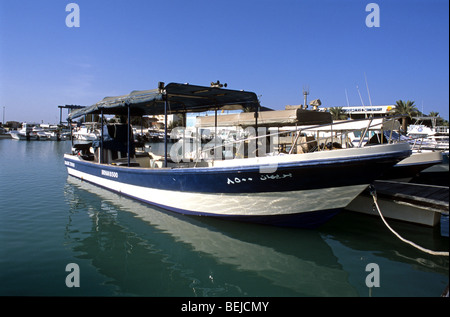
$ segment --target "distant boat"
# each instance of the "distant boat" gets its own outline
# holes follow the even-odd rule
[[[251,145],[268,137],[262,135],[239,141],[240,146],[221,144],[208,149],[209,157],[198,156],[193,160],[180,159],[172,148],[169,154],[166,136],[164,156],[157,156],[151,153],[139,152],[134,147],[131,127],[125,124],[115,124],[108,127],[92,144],[74,145],[72,153],[64,155],[64,162],[70,175],[155,206],[183,214],[215,217],[233,220],[308,228],[317,227],[330,219],[346,206],[386,170],[412,154],[408,143],[378,145],[335,150],[324,150],[301,154],[263,153],[264,148],[256,146],[256,151],[251,151]],[[249,108],[255,110],[253,118],[258,119],[259,102],[255,93],[228,89],[173,83],[166,85],[160,82],[158,90],[134,91],[128,95],[106,98],[90,107],[69,113],[69,122],[86,114],[101,114],[103,123],[103,115],[110,114],[126,115],[130,121],[131,116],[154,115],[191,112],[218,111],[225,109]],[[332,121],[330,114],[308,111],[302,114],[317,117],[328,124]]]
[[[54,131],[41,131],[36,133],[38,140],[43,141],[56,141],[60,139],[58,132]]]
[[[438,126],[437,123],[439,117],[416,117],[413,119],[416,119],[415,123],[408,126],[407,136],[411,138],[411,142],[413,145],[413,151],[449,151],[449,126]],[[426,121],[428,125],[425,124]]]
[[[10,134],[13,139],[18,140],[37,140],[38,137],[37,136],[32,130],[32,125],[29,124],[25,122],[23,124],[22,122],[22,127],[20,130],[16,131],[10,131]]]
[[[96,122],[88,122],[86,123],[85,123],[74,131],[72,133],[74,139],[81,143],[89,143],[91,142],[99,139],[101,135],[100,126],[100,124]]]

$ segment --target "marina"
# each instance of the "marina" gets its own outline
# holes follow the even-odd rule
[[[275,162],[273,154],[266,156],[268,161],[249,174],[255,164],[264,161],[264,157],[254,157],[195,161],[194,139],[188,138],[185,130],[178,130],[177,139],[158,138],[159,142],[142,144],[134,148],[134,156],[129,155],[131,141],[113,145],[101,140],[113,141],[119,130],[132,131],[122,124],[105,125],[91,124],[91,130],[76,129],[81,136],[65,142],[4,139],[0,141],[3,162],[12,167],[2,171],[3,184],[1,237],[5,244],[1,263],[2,295],[53,296],[89,295],[100,296],[268,296],[272,297],[297,296],[409,296],[440,297],[448,285],[448,185],[414,182],[431,173],[448,180],[448,152],[410,151],[413,146],[410,142],[396,143],[382,140],[378,145],[355,146],[348,133],[360,130],[362,137],[372,129],[363,120],[332,125],[324,115],[297,110],[260,114],[260,127],[273,128],[269,136],[281,134],[275,145],[286,153]],[[277,183],[275,195],[259,196],[252,201],[250,191],[239,201],[236,191],[227,192],[235,205],[228,214],[219,208],[230,205],[223,195],[183,196],[192,192],[192,186],[176,189],[168,187],[167,197],[177,197],[177,203],[184,208],[171,207],[159,188],[157,198],[150,192],[140,195],[136,185],[115,187],[118,180],[123,180],[127,169],[151,180],[163,184],[176,177],[179,184],[216,184],[216,180],[197,181],[204,171],[217,167],[227,187],[233,188],[255,177],[269,189],[271,181]],[[293,195],[278,183],[300,175],[305,179],[328,179],[327,184],[342,187],[335,180],[359,176],[361,186],[339,206],[337,197],[321,191],[318,197]],[[383,171],[364,178],[361,171],[351,174],[357,165],[349,165],[349,157],[383,157],[389,149],[399,149],[399,154],[384,167]],[[215,132],[197,145],[217,150],[228,142],[240,143],[237,130],[221,130],[219,142],[217,122],[228,118],[214,119],[214,126],[200,126]],[[65,278],[61,272],[54,275],[51,271],[68,263],[77,263],[88,277],[83,279],[84,289],[72,289],[57,281]],[[316,160],[323,169],[329,159],[348,161],[338,168],[340,175],[328,168],[323,175],[307,176],[283,166],[306,165],[310,170]],[[300,204],[309,211],[325,203],[338,207],[329,216],[319,212],[319,217],[285,217],[289,206],[298,213]],[[367,266],[374,263],[382,269],[383,287],[367,287]],[[275,216],[233,215],[233,209],[259,211],[266,204]],[[251,113],[234,120],[245,128],[256,117]],[[24,191],[30,194],[22,204],[10,202]],[[390,124],[376,121],[373,131],[383,131]],[[43,252],[31,252],[27,264],[23,263],[28,247]],[[175,149],[183,150],[177,160],[168,159]],[[212,211],[191,212],[199,207],[208,206]],[[30,219],[21,224],[16,221],[29,213]],[[17,153],[18,161],[6,153]],[[99,166],[98,172],[93,172],[92,164]],[[186,173],[194,175],[192,179],[183,178]],[[239,187],[239,195],[244,189],[260,187]],[[24,175],[34,175],[23,183]],[[290,195],[297,200],[283,201]],[[44,235],[40,242],[32,238]],[[302,128],[289,129],[289,124]],[[334,144],[328,149],[321,144]],[[108,105],[117,106],[109,98]],[[35,281],[30,289],[29,278]],[[128,131],[125,140],[131,139]]]
[[[318,229],[308,230],[217,220],[205,217],[182,216],[143,204],[68,175],[63,162],[63,154],[71,150],[71,142],[27,142],[5,139],[0,141],[0,154],[3,165],[9,167],[1,170],[1,178],[9,180],[0,184],[0,236],[2,243],[0,262],[0,295],[5,296],[69,296],[232,297],[309,297],[313,296],[342,297],[439,297],[448,283],[448,257],[430,255],[404,243],[391,234],[378,217],[352,212],[342,212]],[[390,225],[403,236],[432,250],[448,250],[448,216],[443,215],[439,225],[432,228],[389,219]],[[369,263],[377,263],[380,268],[380,287],[368,288],[365,283],[368,273],[364,270]],[[77,263],[80,269],[80,287],[67,288],[65,281],[68,274],[65,269],[69,263]],[[155,152],[160,144],[153,144]]]
[[[304,305],[317,309],[316,301],[366,297],[423,299],[449,297],[449,73],[449,1],[378,1],[374,3],[327,1],[77,1],[50,1],[1,1],[0,110],[0,297],[8,302],[30,300],[40,304],[64,299],[94,301],[141,298],[151,313],[229,313],[266,312],[274,314],[310,312]],[[337,306],[326,307],[335,313]]]

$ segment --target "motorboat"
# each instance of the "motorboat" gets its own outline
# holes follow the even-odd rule
[[[17,130],[9,132],[12,138],[12,139],[19,140],[37,140],[37,136],[33,131],[33,125],[24,122],[22,123],[22,127],[20,130],[16,131]]]
[[[72,131],[73,138],[78,142],[81,143],[91,143],[91,142],[99,139],[101,133],[99,129],[100,125],[96,122],[87,122],[82,125],[82,126],[77,128],[77,129]]]
[[[159,83],[156,90],[134,91],[127,95],[106,98],[91,106],[71,112],[68,118],[69,123],[90,113],[100,115],[102,124],[100,137],[91,144],[74,144],[71,153],[64,154],[64,161],[68,174],[118,193],[170,211],[188,215],[205,216],[275,225],[313,228],[325,223],[345,207],[385,171],[411,155],[410,145],[406,143],[392,143],[358,147],[323,150],[305,153],[282,152],[270,149],[272,135],[250,134],[247,139],[226,143],[217,142],[217,138],[208,143],[206,154],[201,142],[194,143],[184,152],[184,146],[173,144],[169,152],[167,136],[164,142],[164,155],[138,151],[134,145],[131,126],[127,124],[103,124],[105,115],[115,115],[126,116],[128,124],[134,116],[165,115],[165,136],[169,135],[167,124],[167,116],[174,113],[195,113],[214,111],[216,117],[218,111],[234,109],[253,109],[254,131],[259,131],[258,122],[260,105],[255,92],[176,83]],[[317,117],[328,125],[332,122],[330,113],[297,111],[298,118]],[[184,153],[196,151],[201,155],[185,157]]]

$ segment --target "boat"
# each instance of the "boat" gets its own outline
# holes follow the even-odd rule
[[[100,127],[99,123],[95,122],[86,122],[80,127],[73,131],[72,132],[73,138],[77,140],[78,143],[90,143],[95,140],[98,140],[101,134],[101,133],[99,129]]]
[[[400,116],[385,116],[387,117],[336,121],[332,125],[308,126],[301,127],[302,133],[311,140],[311,137],[315,136],[314,143],[318,140],[321,148],[336,146],[344,148],[350,147],[371,146],[378,144],[397,142],[405,142],[410,144],[412,149],[412,154],[384,172],[378,179],[408,182],[414,179],[421,172],[433,166],[441,164],[444,159],[444,153],[440,151],[419,151],[414,149],[414,143],[411,138],[401,135],[399,130],[400,125],[397,120]],[[298,143],[296,147],[311,148],[305,146],[305,138]],[[299,128],[293,127],[284,127],[285,131],[289,129],[296,131]]]
[[[411,145],[412,155],[404,159],[388,170],[378,179],[381,180],[387,180],[403,182],[410,182],[423,171],[434,166],[442,164],[444,160],[444,152],[437,150],[425,150],[417,148],[416,140],[411,140],[411,138],[401,135],[399,130],[395,131],[390,129],[395,125],[390,122],[389,116],[385,118],[379,131],[375,131],[373,135],[366,144],[377,144],[385,142],[407,142]]]
[[[450,183],[449,179],[449,151],[443,152],[424,152],[427,153],[441,153],[443,158],[441,163],[433,165],[419,172],[411,181],[415,183],[420,183],[432,185],[445,186],[449,187]]]
[[[389,180],[376,180],[373,184],[376,194],[377,203],[384,217],[410,223],[431,227],[437,226],[440,222],[442,213],[448,216],[449,208],[449,186],[443,186],[422,184]],[[346,208],[348,210],[371,215],[378,216],[378,212],[374,207],[374,199],[370,190],[366,189],[363,193],[353,200]]]
[[[428,151],[449,151],[449,126],[440,126],[436,123],[442,118],[433,116],[431,117],[414,117],[415,121],[414,124],[409,125],[407,129],[407,136],[411,138],[414,141],[411,141],[413,145],[413,151],[421,151],[419,152]]]
[[[208,216],[240,221],[306,228],[315,228],[328,221],[346,206],[386,170],[411,155],[410,145],[406,143],[384,144],[362,147],[294,154],[264,151],[265,147],[259,147],[257,141],[267,140],[267,135],[250,136],[247,140],[239,140],[239,145],[219,144],[207,149],[209,155],[187,159],[177,156],[173,145],[169,154],[167,136],[164,142],[164,156],[158,156],[148,152],[138,152],[133,145],[132,130],[128,124],[113,124],[101,128],[101,137],[90,144],[74,144],[71,153],[64,154],[64,163],[70,175],[140,201],[171,211],[187,215]],[[130,94],[116,97],[107,97],[93,105],[70,113],[68,119],[69,123],[88,114],[99,114],[103,125],[105,115],[116,115],[127,116],[129,123],[132,116],[155,115],[165,114],[166,122],[169,114],[178,113],[215,111],[215,117],[220,110],[248,108],[254,110],[255,126],[258,132],[259,102],[256,93],[245,91],[177,83],[159,83],[157,89],[130,92]],[[304,110],[297,113],[304,116],[318,116],[329,125],[332,117],[329,113],[314,113]],[[164,129],[166,137],[169,132],[166,124]]]
[[[26,140],[28,141],[32,140],[36,140],[38,139],[37,135],[33,132],[33,125],[24,122],[22,123],[22,127],[20,130],[16,131],[11,131],[9,132],[12,138],[12,139],[19,140]]]

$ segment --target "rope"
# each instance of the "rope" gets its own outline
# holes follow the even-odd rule
[[[384,223],[393,234],[397,236],[400,240],[411,245],[416,248],[424,252],[432,255],[449,256],[449,252],[441,251],[433,251],[422,247],[402,237],[389,226],[382,214],[377,202],[376,192],[374,186],[370,184],[369,189],[370,193],[373,197],[374,203],[380,216]]]

